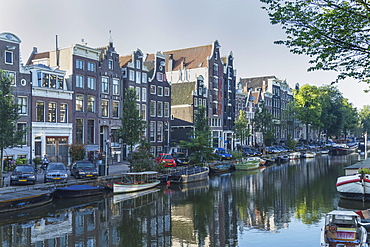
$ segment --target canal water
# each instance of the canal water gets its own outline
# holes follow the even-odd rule
[[[358,202],[344,201],[339,198],[335,185],[337,177],[344,174],[343,167],[356,163],[360,158],[358,154],[342,156],[318,156],[313,159],[302,159],[268,167],[264,170],[253,172],[244,172],[238,171],[226,174],[211,176],[208,181],[181,185],[172,184],[136,194],[126,194],[118,195],[106,194],[101,196],[84,198],[56,200],[49,204],[35,209],[22,211],[10,214],[0,214],[0,246],[50,247],[69,246],[80,247],[131,246],[135,247],[144,246],[152,247],[159,246],[213,246],[217,247],[228,246],[285,246],[319,246],[320,231],[325,213],[335,209],[355,209],[366,206]]]

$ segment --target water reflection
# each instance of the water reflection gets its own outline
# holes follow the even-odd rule
[[[277,239],[261,238],[257,233],[272,233],[274,237],[284,234],[293,222],[299,228],[318,225],[324,214],[338,207],[355,208],[368,205],[356,205],[338,199],[335,184],[337,176],[344,174],[343,167],[352,164],[358,160],[358,155],[348,155],[346,156],[320,156],[314,159],[297,160],[249,173],[240,171],[213,176],[209,180],[183,185],[175,184],[134,194],[115,195],[107,194],[100,197],[57,200],[40,208],[22,211],[12,214],[0,215],[0,225],[2,246],[204,246],[243,246],[254,243],[279,246]],[[315,246],[318,242],[312,244],[312,239],[307,238],[307,233],[294,231],[291,237],[302,239],[304,246]],[[319,232],[313,232],[318,236]]]

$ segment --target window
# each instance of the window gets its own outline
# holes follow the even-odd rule
[[[164,102],[164,117],[169,117],[170,113],[170,109],[169,102]]]
[[[68,106],[66,103],[62,103],[61,105],[60,103],[60,122],[63,123],[67,123]]]
[[[136,83],[141,83],[141,72],[137,71],[136,74]]]
[[[163,122],[159,121],[157,123],[157,142],[162,142],[163,140]]]
[[[95,131],[94,120],[92,119],[88,119],[87,122],[87,143],[94,143],[94,135],[95,137],[94,133]]]
[[[213,115],[217,115],[218,113],[218,106],[217,102],[214,102],[212,106],[213,114]]]
[[[13,64],[13,52],[9,51],[5,51],[5,63],[8,64]]]
[[[102,92],[105,93],[109,93],[109,86],[108,77],[102,77]]]
[[[160,82],[164,81],[163,80],[163,73],[157,72],[157,80]]]
[[[151,101],[150,104],[150,116],[155,117],[156,115],[156,101]]]
[[[57,86],[57,76],[52,74],[50,76],[50,88],[56,88]]]
[[[39,122],[44,122],[44,102],[36,102],[36,121]]]
[[[27,97],[18,97],[18,113],[22,115],[27,115],[28,113],[27,105],[28,101],[27,103]]]
[[[165,87],[164,90],[164,96],[169,96],[169,87]]]
[[[102,100],[102,117],[108,117],[109,115],[108,110],[109,112],[109,104],[107,103],[110,103],[106,100]]]
[[[49,87],[49,74],[45,74],[43,73],[42,83],[42,87]]]
[[[83,143],[83,119],[76,119],[76,141],[79,143]]]
[[[136,68],[139,69],[141,68],[141,61],[140,60],[136,60]]]
[[[112,117],[117,118],[119,117],[119,102],[117,101],[113,101],[112,106]]]
[[[119,79],[114,78],[113,81],[113,94],[115,95],[119,95],[120,91],[120,88],[119,81],[120,83]]]
[[[84,101],[84,95],[76,95],[76,111],[81,112],[83,112],[84,108],[83,110],[84,103],[83,105]]]
[[[84,61],[82,60],[77,59],[76,62],[76,68],[82,70],[84,69]]]
[[[76,87],[79,88],[84,88],[84,76],[80,75],[76,75]]]
[[[150,88],[150,93],[152,94],[156,94],[156,86],[155,85],[151,85]]]
[[[13,72],[7,71],[6,74],[9,80],[10,78],[11,81],[11,85],[15,85],[15,72]]]
[[[144,120],[148,119],[146,117],[146,106],[144,103],[141,108],[141,116],[143,120]]]
[[[88,77],[87,85],[89,89],[95,90],[96,86],[96,78],[94,77]]]
[[[56,122],[56,103],[48,103],[48,122]]]
[[[109,70],[113,70],[113,60],[110,59],[108,62],[108,68]]]
[[[90,95],[88,96],[87,107],[87,111],[90,112],[95,112],[95,97]]]
[[[163,96],[163,87],[159,86],[158,87],[158,96]]]
[[[96,67],[95,63],[89,62],[88,62],[87,66],[88,64],[87,70],[93,72],[95,72],[96,68]]]
[[[142,83],[147,83],[147,74],[146,73],[142,73]]]
[[[130,81],[134,81],[135,79],[135,72],[131,70],[129,72],[129,79]]]
[[[24,131],[26,131],[26,127],[27,127],[26,123],[17,123],[17,129],[20,131],[26,132]],[[22,144],[26,144],[27,142],[27,134],[24,134],[22,137]]]
[[[141,100],[144,102],[148,101],[146,100],[147,96],[147,89],[146,88],[142,88],[142,96]]]
[[[155,140],[155,130],[156,126],[154,125],[156,125],[155,121],[151,121],[150,124],[150,133],[149,140],[150,142],[154,142]]]
[[[139,101],[140,101],[141,92],[141,88],[139,87],[137,87],[135,88],[136,92],[136,100]]]
[[[213,74],[214,76],[218,76],[218,64],[214,64],[213,69]]]
[[[163,102],[162,101],[158,101],[157,104],[157,115],[158,117],[162,117],[163,115]]]
[[[197,107],[198,106],[198,102],[197,98],[194,97],[194,107]]]
[[[58,85],[57,83],[57,88],[62,89],[64,88],[64,77],[60,76],[57,76],[57,81]]]

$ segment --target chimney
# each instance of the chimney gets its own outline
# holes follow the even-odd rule
[[[173,55],[174,54],[169,54],[168,67],[168,71],[172,71],[173,69],[174,62]]]

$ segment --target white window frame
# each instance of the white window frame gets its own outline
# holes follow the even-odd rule
[[[147,116],[146,109],[146,104],[143,104],[141,107],[141,115],[143,120],[147,120],[146,114]]]
[[[129,80],[131,81],[135,81],[135,71],[131,70],[129,72]]]
[[[163,102],[161,101],[157,101],[157,116],[159,117],[163,117]]]
[[[120,114],[120,102],[118,101],[112,101],[112,118],[119,118]],[[114,116],[113,112],[114,113],[113,109],[114,109],[117,108],[117,114],[118,115]],[[117,106],[113,105],[116,103],[117,103]]]
[[[87,98],[87,112],[95,113],[96,109],[96,97],[92,95],[88,95]],[[91,111],[89,111],[89,104],[91,101],[89,100],[90,98],[94,100],[92,101],[93,103],[91,106]]]
[[[170,91],[169,87],[165,87],[164,90],[164,96],[169,96],[170,95]]]
[[[147,83],[147,74],[146,73],[142,73],[142,83]]]
[[[76,94],[76,112],[84,112],[84,95],[82,94]],[[81,111],[79,110],[77,110],[77,102],[81,100],[82,101],[81,104]]]
[[[21,115],[28,115],[28,97],[26,96],[18,96],[18,113]]]
[[[89,75],[88,80],[87,84],[88,83],[87,87],[92,90],[95,90],[96,88],[96,78],[94,77],[90,77]]]
[[[108,118],[109,116],[109,100],[102,100],[101,117],[102,116],[104,118]],[[103,102],[106,102],[107,113],[106,117],[103,113],[104,113],[103,108],[104,104],[103,106]]]
[[[11,64],[11,66],[14,62],[14,53],[11,51],[7,51],[6,49],[4,56],[4,60],[5,64]],[[7,60],[7,54],[10,54],[10,58],[11,60],[9,63]]]
[[[163,87],[162,86],[158,86],[157,89],[157,95],[159,96],[163,96]]]
[[[76,59],[76,69],[83,70],[84,70],[84,61],[80,59]]]
[[[150,88],[150,94],[156,94],[157,90],[155,85],[151,85]],[[153,91],[151,90],[154,89]]]
[[[142,93],[141,98],[142,102],[146,102],[147,100],[147,89],[146,88],[142,88],[141,91],[142,91],[141,95]]]
[[[109,77],[104,77],[106,76],[102,77],[101,84],[102,93],[107,94],[109,94]]]
[[[137,101],[141,101],[141,87],[137,87],[135,88],[136,94],[136,99]]]
[[[156,115],[156,104],[157,106],[156,101],[152,100],[150,102],[150,115],[151,117],[155,117]]]
[[[95,72],[96,70],[96,64],[92,62],[88,62],[87,65],[88,65],[87,68],[88,71]]]
[[[84,88],[84,76],[82,75],[76,75],[76,88]],[[49,81],[49,85],[50,87],[50,83]],[[50,79],[50,76],[49,77]]]
[[[169,117],[170,113],[170,106],[169,102],[164,102],[164,117]]]
[[[120,80],[117,78],[113,78],[113,95],[119,95],[120,91]]]
[[[141,72],[140,71],[136,71],[136,83],[139,84],[141,83]]]

